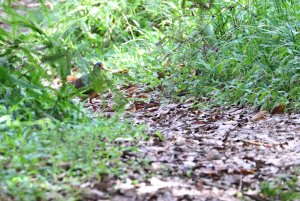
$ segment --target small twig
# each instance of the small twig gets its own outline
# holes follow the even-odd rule
[[[245,193],[241,193],[246,196],[247,196],[252,199],[256,201],[272,201],[259,195],[253,195]]]
[[[241,192],[242,191],[243,181],[243,176],[241,174],[240,179],[238,191]]]

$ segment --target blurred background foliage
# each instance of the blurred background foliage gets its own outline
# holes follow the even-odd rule
[[[83,73],[90,72],[94,62],[103,61],[109,69],[129,69],[129,76],[106,75],[108,84],[101,84],[103,90],[117,91],[115,86],[142,83],[151,88],[159,87],[176,99],[182,100],[193,98],[197,106],[232,104],[248,104],[269,110],[281,104],[287,110],[299,111],[299,85],[300,79],[299,56],[300,4],[294,0],[236,0],[232,1],[220,0],[167,0],[126,0],[38,1],[39,6],[28,8],[24,1],[0,1],[0,121],[1,137],[0,154],[1,182],[5,184],[0,187],[1,196],[18,196],[21,200],[24,195],[42,199],[50,195],[43,192],[59,193],[61,189],[71,189],[75,168],[86,169],[84,177],[96,176],[92,172],[107,172],[114,174],[121,173],[115,162],[116,170],[111,172],[107,164],[121,156],[123,148],[112,146],[110,142],[119,136],[141,136],[141,129],[132,127],[131,123],[121,121],[119,117],[108,119],[100,115],[100,118],[90,118],[81,104],[75,104],[72,100],[78,92],[66,82],[66,76],[70,74],[72,67],[79,67]],[[67,161],[72,166],[66,175],[66,183],[64,187],[57,183],[57,177],[62,171],[54,165]],[[50,86],[57,77],[62,81],[62,87],[58,89]],[[92,163],[87,159],[95,157],[99,163]],[[29,184],[32,179],[38,180],[37,184]],[[45,158],[51,160],[49,164],[44,164]],[[96,152],[93,147],[100,147],[100,151]],[[82,138],[87,139],[83,144]],[[210,102],[203,103],[203,99]]]

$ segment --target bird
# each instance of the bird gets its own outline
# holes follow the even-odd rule
[[[109,73],[112,75],[120,75],[122,76],[128,74],[128,70],[127,68],[119,70],[112,70],[105,68],[103,63],[102,62],[99,62],[95,63],[93,68],[91,72],[82,76],[78,78],[77,78],[73,75],[71,75],[67,76],[67,81],[77,89],[82,89],[84,90],[83,94],[84,94],[81,99],[83,100],[87,98],[89,98],[89,102],[93,107],[94,111],[96,111],[96,107],[94,105],[92,101],[93,98],[95,98],[99,97],[99,94],[107,89],[112,87],[112,83],[111,81],[104,72]]]
[[[90,103],[93,107],[94,111],[96,111],[96,107],[94,105],[92,101],[92,99],[97,97],[99,96],[99,92],[104,89],[100,89],[102,88],[106,81],[106,78],[104,74],[100,72],[102,71],[100,70],[104,70],[104,66],[102,62],[99,62],[95,63],[93,68],[91,72],[80,77],[76,79],[76,77],[72,76],[68,76],[67,79],[70,83],[72,85],[77,89],[85,89],[83,93],[85,95],[81,98],[84,99],[89,98]]]

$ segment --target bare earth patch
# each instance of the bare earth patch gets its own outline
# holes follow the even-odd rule
[[[192,100],[184,103],[168,103],[162,96],[160,91],[147,91],[142,87],[133,86],[122,90],[132,100],[127,107],[126,118],[132,119],[137,124],[146,124],[149,140],[134,142],[129,139],[117,139],[116,143],[126,146],[134,145],[138,147],[139,153],[129,152],[123,154],[123,161],[128,164],[123,176],[117,179],[109,178],[110,182],[104,181],[95,181],[85,185],[83,191],[89,190],[87,200],[171,200],[239,200],[243,199],[254,200],[268,200],[259,194],[259,182],[273,180],[278,177],[286,178],[292,175],[297,175],[297,168],[300,164],[300,114],[280,114],[272,115],[264,111],[260,112],[252,110],[251,108],[234,106],[219,107],[204,111],[193,108]],[[113,113],[108,105],[103,114],[109,115]],[[94,187],[105,184],[110,183],[104,190]],[[97,105],[101,101],[97,100]],[[146,160],[146,164],[141,161]],[[129,164],[128,161],[134,161]],[[300,186],[298,182],[298,190]]]

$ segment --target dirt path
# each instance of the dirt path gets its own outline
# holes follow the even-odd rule
[[[259,182],[272,180],[277,177],[286,177],[290,175],[295,175],[300,163],[300,114],[283,114],[271,115],[265,112],[255,112],[248,108],[233,106],[219,107],[204,111],[193,109],[191,101],[183,104],[173,103],[167,103],[163,98],[160,91],[153,91],[147,92],[142,88],[134,86],[123,90],[129,97],[135,100],[129,104],[126,117],[132,119],[137,124],[146,124],[148,127],[147,131],[150,137],[148,141],[131,142],[130,139],[117,139],[118,143],[125,145],[137,145],[140,151],[138,154],[130,152],[123,154],[123,161],[134,160],[133,167],[126,170],[125,180],[114,181],[114,190],[109,192],[110,196],[99,197],[95,198],[108,198],[114,200],[221,200],[241,200],[241,195],[250,200],[268,200],[259,195]],[[142,165],[140,159],[148,160],[148,165]],[[110,115],[109,109],[105,114]],[[135,169],[140,165],[142,168]]]

